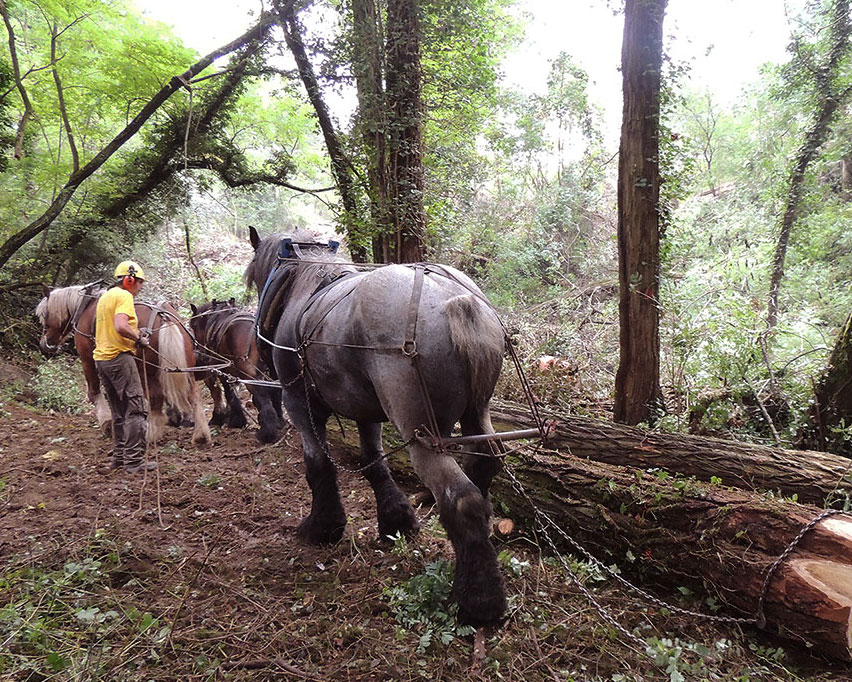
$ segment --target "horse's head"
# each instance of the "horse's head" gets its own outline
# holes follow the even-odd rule
[[[95,288],[96,283],[88,285],[77,285],[51,290],[44,286],[44,297],[36,307],[35,313],[42,326],[42,331],[39,343],[39,347],[44,354],[49,355],[55,354],[64,341],[75,331],[75,326],[81,313],[100,296],[101,290]]]
[[[231,297],[228,301],[219,301],[215,298],[211,301],[203,304],[197,307],[190,303],[190,307],[192,312],[192,316],[189,321],[190,328],[198,340],[203,343],[213,320],[217,319],[228,313],[236,308],[235,298]]]
[[[280,266],[306,260],[312,263],[323,262],[335,263],[346,262],[336,254],[340,243],[329,239],[327,243],[319,240],[318,235],[306,230],[298,230],[291,234],[276,233],[261,238],[256,229],[250,226],[250,240],[255,253],[244,272],[244,281],[247,287],[254,286],[261,294],[271,272]]]
[[[51,290],[45,286],[43,291],[44,296],[35,308],[35,313],[42,327],[39,343],[39,347],[42,353],[48,356],[55,354],[61,344],[67,336],[70,317],[65,311],[65,306],[60,304],[61,290],[57,290],[57,296],[51,297]]]

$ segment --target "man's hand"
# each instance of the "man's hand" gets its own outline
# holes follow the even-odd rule
[[[150,330],[144,328],[139,330],[139,335],[136,341],[136,345],[142,347],[148,347],[150,344]]]

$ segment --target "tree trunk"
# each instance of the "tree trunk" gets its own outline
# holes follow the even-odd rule
[[[791,170],[784,213],[782,218],[775,250],[768,297],[767,329],[771,331],[776,326],[779,307],[778,298],[791,231],[796,220],[803,190],[805,174],[811,162],[826,138],[836,112],[849,96],[850,88],[845,86],[839,91],[835,84],[840,67],[844,62],[843,57],[849,52],[849,40],[852,29],[849,16],[850,0],[833,0],[829,21],[830,47],[824,64],[812,69],[816,82],[817,109],[814,113],[812,122],[804,141],[797,154]]]
[[[497,477],[491,487],[497,508],[506,511],[530,533],[535,528],[541,543],[544,527],[557,549],[577,552],[569,538],[583,545],[606,564],[617,563],[624,572],[674,587],[688,586],[700,593],[708,591],[729,607],[727,614],[752,619],[762,607],[768,630],[812,647],[813,651],[848,661],[851,653],[850,618],[852,611],[852,519],[843,514],[824,519],[804,534],[789,555],[772,570],[772,565],[809,523],[826,511],[816,508],[768,499],[743,491],[679,479],[659,477],[557,454],[539,454],[506,463],[512,470]],[[761,596],[766,575],[771,575],[764,600]],[[546,515],[537,517],[533,507]],[[511,479],[514,475],[521,489]]]
[[[751,491],[772,491],[790,499],[794,494],[799,502],[821,506],[842,503],[852,491],[852,467],[848,459],[819,452],[783,449],[711,438],[660,433],[612,423],[598,419],[569,416],[558,422],[554,431],[549,435],[546,447],[569,453],[578,458],[645,470],[651,468],[708,482],[721,479],[721,484]],[[499,430],[512,430],[532,427],[534,423],[528,411],[515,408],[492,409],[492,418]]]
[[[339,191],[344,209],[343,224],[348,236],[351,231],[352,236],[349,240],[350,254],[354,262],[366,262],[366,252],[358,236],[357,226],[359,222],[357,199],[351,162],[344,149],[325,102],[301,35],[301,28],[297,20],[293,0],[284,0],[275,3],[288,47],[292,53],[309,100],[313,107],[330,157],[332,174]]]
[[[418,0],[388,0],[386,67],[387,105],[390,113],[388,153],[392,223],[395,231],[387,245],[388,257],[384,262],[419,262],[425,259],[426,218],[423,203],[424,174],[422,162],[422,120],[419,5]]]
[[[659,347],[659,322],[658,301],[660,264],[659,247],[659,125],[662,54],[662,27],[667,0],[627,0],[625,6],[625,23],[622,52],[623,94],[623,118],[619,159],[618,202],[618,219],[620,358],[615,384],[614,419],[632,425],[652,418],[661,401]]]
[[[852,423],[852,314],[850,314],[839,334],[825,370],[814,390],[814,399],[810,407],[808,417],[804,427],[800,430],[798,443],[801,447],[815,450],[832,452],[848,457],[852,457],[852,447],[847,429]]]
[[[352,0],[354,45],[353,62],[358,101],[358,123],[366,152],[367,175],[369,187],[371,221],[370,230],[365,230],[365,237],[370,236],[373,258],[376,263],[388,262],[388,235],[392,233],[389,205],[388,167],[386,146],[388,125],[385,94],[383,83],[382,32],[380,28],[380,15],[374,0]]]

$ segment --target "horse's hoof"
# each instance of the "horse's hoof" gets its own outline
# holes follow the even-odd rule
[[[279,438],[279,431],[277,430],[261,428],[257,431],[256,436],[257,440],[261,443],[266,444],[270,444],[276,442]]]
[[[197,446],[207,446],[212,444],[212,437],[206,434],[205,435],[193,436],[192,443]]]
[[[380,511],[378,524],[379,530],[379,539],[387,540],[395,537],[399,534],[409,539],[415,536],[421,529],[413,508],[404,498],[400,503],[391,505]]]
[[[341,540],[345,528],[346,522],[345,516],[338,520],[325,523],[319,522],[312,512],[299,526],[297,532],[298,536],[310,544],[315,545],[330,545],[335,544]]]
[[[502,578],[498,573],[496,579],[486,580],[484,576],[480,576],[461,585],[457,579],[453,587],[453,596],[458,605],[457,617],[460,623],[477,627],[498,625],[504,620],[507,608],[507,602],[504,584]]]
[[[238,417],[233,417],[228,420],[227,425],[230,428],[236,429],[240,429],[244,428],[247,424],[247,419],[243,416],[236,416]]]
[[[217,414],[215,410],[211,418],[208,422],[208,426],[222,426],[225,421],[225,415],[221,414]]]

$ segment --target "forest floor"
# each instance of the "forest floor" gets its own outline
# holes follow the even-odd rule
[[[753,631],[707,623],[644,604],[587,563],[542,556],[532,539],[521,536],[497,543],[510,597],[508,621],[485,638],[485,660],[474,660],[473,636],[458,629],[446,600],[453,554],[431,507],[417,508],[423,528],[416,540],[388,543],[377,539],[373,496],[363,478],[340,469],[340,486],[349,521],[343,541],[329,548],[305,546],[294,533],[309,504],[298,438],[291,430],[276,445],[260,446],[251,430],[214,430],[214,444],[200,449],[190,444],[190,429],[170,429],[148,455],[160,464],[154,473],[129,475],[109,469],[108,444],[89,415],[51,414],[34,408],[25,370],[0,362],[0,680],[498,680],[852,680],[852,668],[837,666]],[[581,580],[611,617],[646,640],[653,658],[606,624],[569,575]],[[354,465],[353,433],[331,446],[337,462]],[[693,595],[658,595],[690,609],[707,610]],[[413,497],[420,489],[409,480],[403,488]]]

